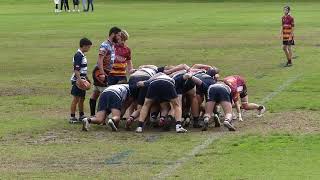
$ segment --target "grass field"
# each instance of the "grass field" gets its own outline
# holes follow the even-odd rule
[[[282,68],[285,59],[279,38],[280,20],[285,2],[272,1],[268,2],[244,1],[221,2],[145,1],[95,1],[95,13],[53,13],[54,2],[38,0],[11,0],[0,2],[0,47],[1,51],[0,68],[0,179],[85,179],[89,178],[106,179],[149,179],[163,177],[167,179],[320,179],[320,149],[320,112],[320,92],[318,56],[320,52],[320,24],[316,22],[320,17],[320,1],[295,1],[290,3],[296,23],[296,45],[294,52],[297,57],[292,68]],[[122,131],[114,134],[102,127],[94,126],[89,133],[80,132],[80,126],[68,124],[69,106],[71,100],[69,80],[72,72],[72,57],[78,47],[79,38],[86,36],[95,43],[87,56],[90,70],[94,67],[97,59],[97,51],[100,44],[105,38],[108,29],[115,25],[125,29],[130,33],[129,45],[133,51],[133,61],[135,67],[142,64],[154,64],[158,65],[188,63],[203,63],[218,66],[222,71],[222,75],[241,74],[248,80],[250,100],[257,102],[264,102],[269,111],[260,119],[255,118],[253,113],[246,113],[244,123],[236,123],[238,131],[233,134],[222,129],[211,129],[207,132],[190,129],[191,133],[179,134],[168,132],[148,131],[142,134]],[[88,101],[86,101],[86,112],[88,112]]]

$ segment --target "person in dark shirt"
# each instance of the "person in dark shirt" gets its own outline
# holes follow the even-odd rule
[[[81,122],[84,117],[84,103],[86,92],[86,91],[81,89],[77,86],[77,82],[79,84],[83,83],[81,79],[85,79],[88,80],[87,73],[87,60],[85,54],[85,53],[89,51],[92,45],[92,43],[89,39],[85,38],[84,38],[80,40],[80,47],[76,53],[75,54],[73,60],[73,67],[74,71],[71,78],[71,82],[72,86],[71,90],[71,94],[73,98],[70,109],[71,112],[69,122],[72,123]],[[75,116],[75,112],[78,104],[79,112],[79,118],[78,120]]]

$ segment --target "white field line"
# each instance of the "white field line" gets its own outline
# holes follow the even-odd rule
[[[168,177],[174,173],[177,169],[187,162],[191,160],[194,156],[198,154],[203,150],[205,149],[216,140],[222,137],[224,133],[219,132],[221,133],[212,133],[204,142],[199,145],[194,147],[191,152],[190,152],[179,159],[173,164],[168,166],[165,168],[158,174],[153,177],[153,179],[164,179]],[[274,91],[269,94],[262,99],[260,103],[263,104],[268,102],[281,92],[287,87],[298,79],[302,76],[302,74],[298,74],[290,78],[282,84]]]

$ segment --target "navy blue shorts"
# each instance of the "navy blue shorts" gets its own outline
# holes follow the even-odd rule
[[[127,79],[126,76],[113,76],[109,75],[107,79],[108,83],[108,85],[114,85],[119,83],[119,82],[123,83],[127,83]]]
[[[98,111],[107,111],[105,112],[110,113],[111,111],[111,109],[117,109],[121,110],[121,107],[122,105],[120,97],[119,97],[114,93],[110,91],[105,91],[107,92],[104,92],[100,95],[99,100],[98,107]]]
[[[147,91],[146,98],[161,102],[164,102],[169,101],[175,98],[177,98],[177,93],[174,84],[169,82],[165,80],[159,80],[152,82],[149,86]]]
[[[73,0],[73,4],[75,5],[79,5],[79,0]]]
[[[84,90],[79,89],[76,85],[76,82],[72,82],[71,95],[78,97],[85,97],[86,93],[86,91]]]
[[[147,94],[148,88],[147,87],[143,87],[139,89],[139,93],[137,99],[137,104],[139,105],[143,105]]]
[[[179,94],[180,95],[185,93],[189,91],[195,87],[195,83],[191,80],[184,80],[183,78],[183,74],[179,74],[181,75],[177,75],[174,79],[175,79],[175,86],[177,94]]]
[[[129,78],[129,82],[128,82],[130,90],[131,95],[134,99],[138,99],[140,91],[143,88],[138,88],[137,86],[137,82],[142,81],[144,81],[150,79],[150,77],[148,76],[133,76]]]
[[[198,95],[202,96],[207,94],[207,89],[208,91],[209,86],[216,83],[216,82],[217,81],[212,78],[204,78],[206,79],[201,79],[202,81],[202,83],[199,87],[198,85],[196,91]]]
[[[211,86],[208,91],[208,97],[207,101],[212,101],[218,103],[225,101],[230,102],[231,104],[232,100],[231,93],[225,88],[220,85],[216,84],[212,86]]]
[[[295,41],[293,40],[289,40],[287,41],[283,41],[283,45],[295,45]]]

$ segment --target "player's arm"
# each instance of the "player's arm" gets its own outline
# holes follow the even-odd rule
[[[292,22],[292,28],[291,35],[290,36],[292,40],[294,37],[294,31],[295,23],[294,25],[294,20],[293,18],[291,24]]]
[[[208,65],[202,64],[195,64],[190,68],[197,69],[203,69],[207,70],[211,68],[213,68],[213,67]]]
[[[138,67],[141,68],[148,68],[157,69],[158,67],[154,65],[142,65]]]
[[[282,39],[283,35],[283,20],[281,23],[280,29],[280,33],[279,38]]]
[[[182,77],[185,79],[189,79],[193,81],[196,85],[200,86],[203,82],[198,78],[189,73],[187,73]]]
[[[139,81],[137,84],[138,87],[148,87],[150,85],[151,81],[158,77],[159,76],[164,74],[162,73],[158,73],[156,74],[149,79],[145,81]]]
[[[129,54],[126,60],[127,62],[127,71],[130,75],[131,74],[135,71],[133,71],[133,66],[131,58],[131,51],[129,48]]]
[[[239,121],[243,121],[241,112],[241,108],[240,95],[239,93],[236,93],[235,97],[233,99],[237,113],[238,113],[238,119]]]
[[[187,70],[191,68],[187,65],[185,64],[180,64],[174,67],[169,69],[165,69],[164,72],[164,73],[168,75],[169,74],[171,74],[178,71],[183,70]]]
[[[80,83],[81,83],[83,82],[79,80],[81,79],[80,72],[81,66],[82,56],[78,55],[77,54],[74,58],[74,72],[75,76]]]
[[[106,72],[105,74],[103,66],[103,61],[105,57],[107,54],[107,50],[105,48],[101,47],[100,46],[98,60],[97,64],[100,72],[101,72],[101,76],[100,76],[103,80],[103,82],[106,76]]]

